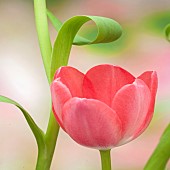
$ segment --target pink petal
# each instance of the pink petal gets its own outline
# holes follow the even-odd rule
[[[145,120],[147,116],[148,110],[150,105],[151,95],[150,91],[146,84],[141,80],[137,78],[133,84],[126,85],[119,90],[113,99],[112,106],[113,110],[115,110],[120,119],[122,123],[122,128],[123,138],[119,145],[125,143],[133,138],[134,134],[141,126]]]
[[[52,103],[53,107],[53,111],[56,118],[60,126],[64,129],[62,121],[62,110],[63,106],[65,103],[67,101],[72,97],[69,90],[63,83],[58,80],[56,80],[52,82],[51,87]]]
[[[121,123],[118,117],[114,111],[104,103],[97,100],[91,99],[84,99],[76,98],[76,97],[71,99],[64,105],[63,112],[63,123],[67,133],[78,143],[85,146],[95,148],[102,149],[111,148],[117,144],[121,137]]]
[[[120,67],[106,64],[104,65],[99,65],[94,67],[87,72],[84,79],[83,86],[83,93],[84,97],[89,98],[93,98],[101,101],[105,103],[110,106],[111,106],[111,102],[115,94],[120,88],[126,84],[132,83],[135,79],[130,73]]]
[[[54,79],[58,79],[59,78],[62,83],[65,84],[70,91],[72,96],[75,97],[82,97],[82,87],[84,76],[84,74],[79,71],[78,70],[74,68],[69,66],[64,66],[66,67],[60,67],[57,71],[54,77]]]
[[[151,94],[151,101],[149,110],[146,118],[144,122],[137,132],[136,131],[135,137],[138,136],[146,129],[150,122],[153,116],[155,101],[156,94],[158,85],[158,81],[157,74],[155,71],[149,71],[145,72],[137,78],[143,80],[150,90]]]

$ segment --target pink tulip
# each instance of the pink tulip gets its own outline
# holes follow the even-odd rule
[[[56,73],[53,81],[51,85],[52,100],[55,116],[58,122],[65,132],[69,134],[73,140],[82,145],[93,148],[102,149],[109,149],[126,143],[138,137],[148,126],[152,118],[154,110],[155,99],[157,88],[157,75],[155,71],[147,71],[137,78],[136,78],[128,72],[120,67],[106,64],[96,66],[90,69],[85,75],[76,69],[68,66],[59,68]]]

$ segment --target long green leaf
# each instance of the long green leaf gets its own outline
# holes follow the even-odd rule
[[[165,130],[160,140],[160,141],[152,155],[146,165],[144,169],[145,170],[165,170],[166,165],[168,161],[170,158],[170,123],[167,128]]]
[[[62,22],[51,13],[53,12],[51,12],[47,9],[46,11],[47,15],[55,29],[58,31],[59,31],[62,26]]]
[[[46,12],[46,0],[34,0],[34,6],[35,20],[37,32],[38,36],[39,44],[43,61],[48,81],[50,84],[50,76],[51,58],[52,46],[51,44],[49,32],[48,28],[48,24]]]
[[[96,24],[98,28],[98,32],[103,30],[104,29],[107,33],[107,31],[109,32],[109,29],[108,28],[110,23],[112,27],[114,23],[114,27],[118,28],[120,32],[120,34],[121,36],[121,31],[122,31],[119,24],[113,20],[109,19],[110,18],[99,17],[98,16],[98,20],[100,18],[100,21],[93,20],[92,18],[89,20],[92,20],[97,23]],[[96,38],[95,40],[91,40],[81,36],[77,35],[76,35],[74,39],[72,44],[77,45],[84,45],[100,43],[107,43],[106,41],[100,42],[95,42]],[[54,16],[49,10],[47,10],[47,14],[52,24],[57,31],[59,31],[62,26],[63,25],[61,21]],[[114,33],[117,34],[117,35],[119,34],[117,31],[117,33],[115,32],[117,30],[114,30],[114,32],[112,32],[111,31],[113,30],[110,30],[110,33],[109,33],[110,35]],[[103,20],[103,21],[101,20],[102,18]],[[91,16],[86,16],[89,17]],[[107,21],[110,20],[109,22]],[[118,38],[114,39],[115,40]],[[94,17],[93,15],[92,17]],[[103,24],[103,28],[102,27]],[[101,32],[100,34],[102,34]],[[104,34],[103,36],[105,36]],[[109,42],[111,42],[110,40]],[[117,27],[118,26],[120,27]],[[106,38],[107,40],[107,37]]]
[[[165,29],[165,35],[167,40],[170,41],[170,24],[168,24]]]
[[[44,146],[44,134],[42,130],[38,127],[32,118],[26,110],[19,104],[13,100],[10,99],[4,96],[0,96],[0,102],[2,102],[12,104],[19,108],[23,114],[25,118],[33,133],[36,139],[38,146],[39,147]]]
[[[59,30],[58,35],[55,41],[52,53],[51,68],[51,80],[52,80],[56,70],[57,70],[60,66],[67,65],[70,52],[73,41],[77,33],[81,27],[82,25],[91,20],[96,24],[98,31],[96,38],[93,40],[89,40],[84,38],[78,37],[75,41],[74,43],[78,45],[96,44],[99,43],[106,43],[111,42],[118,39],[121,36],[122,32],[121,26],[115,21],[109,18],[107,18],[96,16],[75,16],[66,21]]]

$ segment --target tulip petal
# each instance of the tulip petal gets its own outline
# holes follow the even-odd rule
[[[54,80],[60,78],[60,81],[67,86],[67,87],[70,91],[72,96],[75,97],[82,97],[82,87],[84,76],[85,75],[76,69],[72,67],[68,66],[62,66],[64,67],[60,67],[57,71],[54,77]]]
[[[114,111],[115,110],[119,117],[122,123],[122,133],[123,137],[119,145],[126,143],[131,140],[132,140],[133,137],[135,132],[139,129],[145,120],[147,116],[148,111],[150,104],[151,98],[151,94],[149,89],[145,83],[141,80],[137,78],[133,84],[126,85],[119,90],[113,99],[112,103],[112,107]]]
[[[111,103],[114,96],[117,91],[124,85],[132,83],[135,79],[130,73],[120,67],[107,64],[103,65],[99,65],[94,67],[87,72],[84,79],[83,86],[83,93],[84,97],[89,98],[91,98],[99,100],[105,103],[109,106],[111,106]]]
[[[63,106],[65,103],[67,101],[72,97],[70,92],[68,88],[61,82],[58,80],[54,80],[51,85],[51,90],[53,110],[55,116],[60,126],[64,129],[62,121],[62,110]]]
[[[137,78],[143,80],[150,90],[151,94],[151,101],[149,110],[146,118],[143,124],[136,133],[134,137],[138,136],[146,129],[150,122],[153,116],[154,111],[155,99],[158,85],[158,81],[157,74],[155,71],[149,71],[145,72]]]
[[[118,116],[116,115],[115,111],[114,111],[104,103],[97,100],[91,99],[84,99],[86,98],[81,99],[75,97],[71,99],[64,105],[63,112],[63,123],[67,133],[78,143],[82,145],[94,148],[103,149],[108,149],[113,147],[117,144],[121,137],[121,123]]]

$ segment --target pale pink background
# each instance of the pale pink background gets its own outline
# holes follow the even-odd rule
[[[131,26],[133,37],[130,41],[127,48],[123,53],[115,53],[108,55],[100,54],[85,47],[74,47],[71,54],[69,65],[74,66],[84,72],[93,66],[102,63],[108,63],[122,66],[136,76],[147,70],[155,70],[158,72],[159,84],[156,107],[156,114],[147,131],[134,141],[118,148],[112,149],[112,159],[113,169],[118,170],[142,170],[144,165],[158,142],[163,130],[170,121],[170,61],[170,44],[163,38],[136,28],[141,18],[150,13],[161,10],[170,10],[170,2],[165,0],[159,1],[135,0],[137,1],[123,0],[112,1],[110,0],[103,1],[91,0],[81,0],[79,1],[66,1],[55,6],[49,6],[62,21],[74,15],[82,14],[99,15],[112,17],[121,23],[127,23]],[[5,1],[0,1],[0,72],[0,94],[4,95],[16,100],[27,109],[40,127],[45,130],[47,125],[50,105],[50,93],[43,66],[40,54],[35,27],[33,9],[33,4],[28,1],[14,0],[7,0]],[[36,142],[21,112],[16,108],[10,105],[0,103],[0,170],[32,170],[35,166],[37,153]],[[61,130],[60,132],[51,170],[100,170],[100,159],[98,150],[88,149],[77,144],[65,133]],[[57,34],[50,24],[51,38],[53,42]]]

